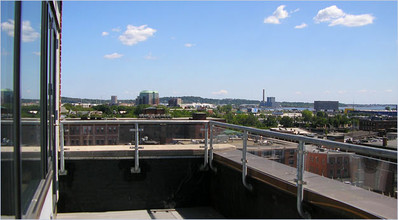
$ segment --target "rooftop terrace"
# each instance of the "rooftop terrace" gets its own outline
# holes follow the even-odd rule
[[[397,218],[397,201],[392,192],[396,190],[396,152],[373,148],[268,131],[209,121],[188,121],[136,120],[120,122],[119,132],[125,126],[131,127],[129,131],[132,137],[130,145],[61,146],[60,159],[58,218],[140,218],[147,219],[166,218],[170,219],[191,218],[299,218],[303,217],[322,218]],[[347,169],[349,176],[338,176],[334,179],[306,171],[305,145],[329,147],[333,155],[346,155],[342,150],[357,151],[362,155],[351,153],[350,167],[345,167],[344,163],[331,165],[328,159],[326,172]],[[160,126],[150,128],[164,132],[167,137],[158,136],[159,141],[164,138],[165,144],[146,145],[139,141],[141,132],[148,132],[148,124]],[[167,130],[178,124],[193,126],[186,129],[201,133],[202,138],[189,139]],[[88,122],[81,121],[82,126],[101,126],[115,122]],[[227,129],[236,133],[226,138],[224,133]],[[71,122],[64,121],[63,125],[76,125],[80,122]],[[248,152],[265,152],[254,155]],[[371,181],[377,176],[377,184]],[[368,154],[378,155],[371,159]],[[340,152],[332,151],[338,147]],[[386,190],[390,190],[389,197]]]

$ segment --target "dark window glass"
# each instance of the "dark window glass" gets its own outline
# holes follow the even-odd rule
[[[1,218],[15,218],[14,195],[15,186],[14,179],[14,160],[13,162],[14,154],[14,144],[13,142],[14,138],[13,131],[14,127],[13,122],[14,101],[13,100],[14,96],[13,77],[13,58],[14,54],[13,50],[14,40],[14,11],[15,3],[11,1],[1,1],[1,57],[1,118],[1,166],[1,211],[0,209]]]
[[[339,166],[342,162],[342,157],[338,157],[337,159],[337,163]]]
[[[22,171],[22,209],[25,214],[28,207],[42,177],[41,149],[40,102],[40,62],[41,40],[40,36],[41,18],[41,2],[25,1],[22,4],[22,25],[21,48],[21,131]]]

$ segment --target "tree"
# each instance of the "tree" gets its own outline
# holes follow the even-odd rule
[[[263,120],[263,125],[266,127],[277,127],[278,125],[277,117],[275,116],[269,115],[271,116],[269,116]]]
[[[292,127],[293,125],[293,119],[287,116],[283,116],[280,121],[280,124],[284,127]]]
[[[225,105],[220,108],[220,111],[223,112],[228,113],[232,111],[232,105],[228,104],[229,105]]]
[[[134,114],[137,115],[143,114],[144,109],[145,109],[149,107],[151,106],[147,104],[141,104],[137,106],[134,111]]]
[[[311,122],[313,118],[313,113],[311,111],[307,110],[303,110],[302,113],[302,115],[304,122]]]
[[[108,115],[112,114],[112,111],[109,105],[97,105],[99,106],[94,106],[93,109],[98,111],[102,111],[104,113],[102,114]]]

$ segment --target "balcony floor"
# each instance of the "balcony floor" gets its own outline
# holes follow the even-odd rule
[[[57,214],[56,218],[59,219],[220,219],[224,217],[211,207],[194,207],[192,208],[164,209],[137,210],[127,211],[96,212],[91,212],[61,213]]]

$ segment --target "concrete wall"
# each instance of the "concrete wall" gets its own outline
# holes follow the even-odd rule
[[[58,212],[85,212],[100,211],[123,210],[136,210],[152,208],[171,208],[201,206],[206,206],[208,203],[208,173],[199,171],[199,167],[203,163],[203,159],[148,159],[140,160],[141,174],[130,174],[130,168],[134,166],[134,160],[109,160],[67,160],[65,165],[69,175],[60,176],[59,190],[60,194],[58,206]]]

